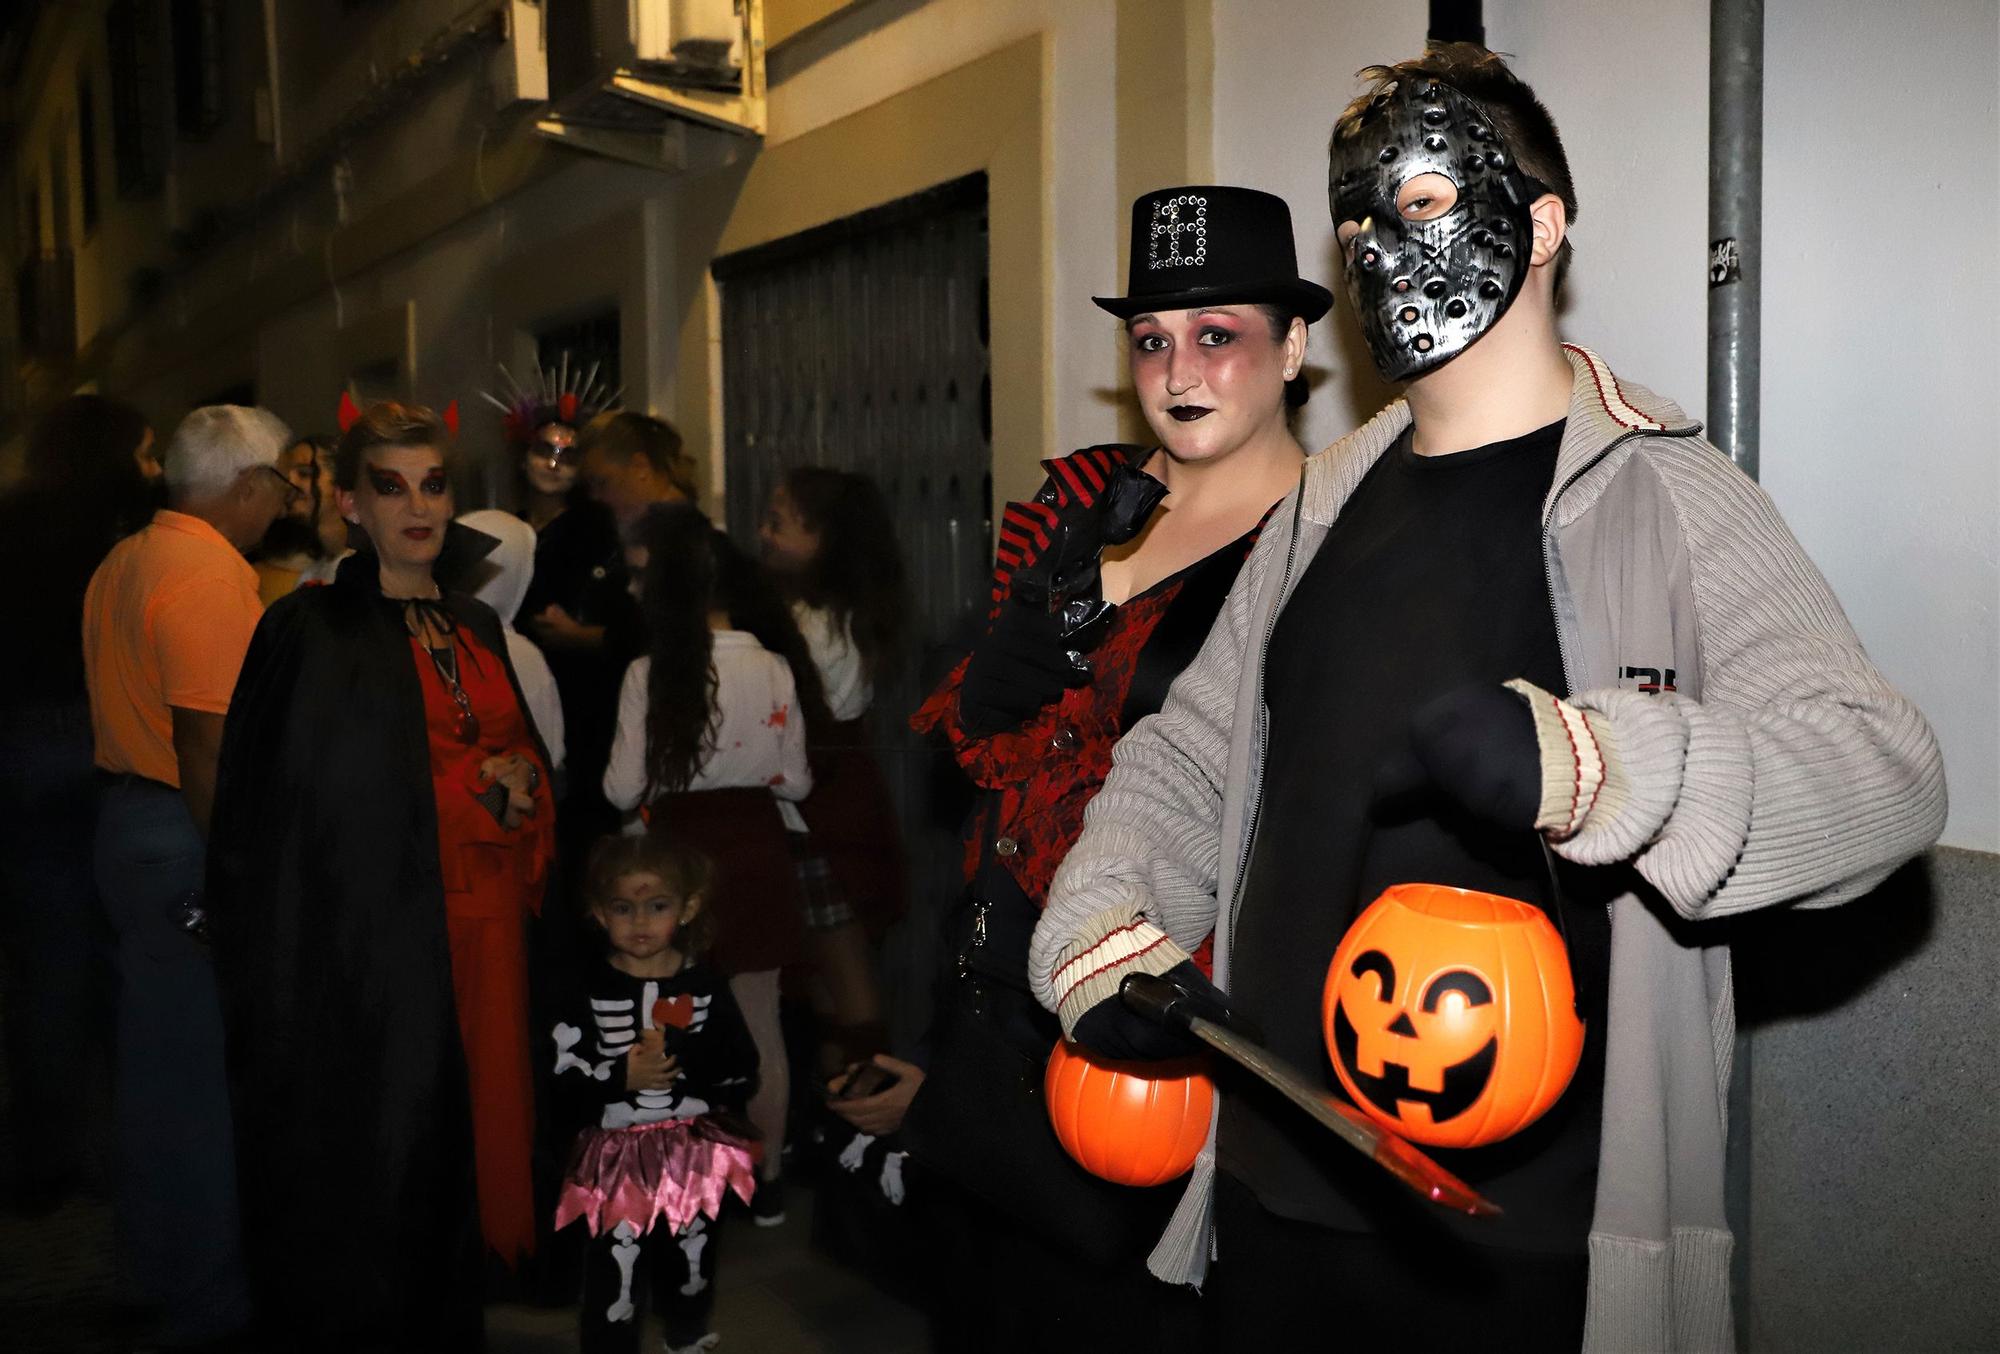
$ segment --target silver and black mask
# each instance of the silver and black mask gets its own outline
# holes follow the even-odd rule
[[[1548,189],[1520,169],[1492,122],[1472,100],[1443,82],[1421,78],[1399,82],[1365,109],[1357,132],[1334,143],[1328,174],[1332,221],[1361,224],[1345,262],[1345,290],[1377,367],[1386,380],[1403,381],[1432,370],[1463,351],[1494,325],[1517,295],[1526,277],[1533,240],[1529,206]],[[1424,174],[1441,174],[1457,189],[1452,207],[1429,220],[1405,220],[1397,202],[1404,185]]]

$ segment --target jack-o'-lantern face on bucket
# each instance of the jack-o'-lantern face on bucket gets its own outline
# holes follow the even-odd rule
[[[1324,1033],[1337,1076],[1363,1112],[1405,1137],[1434,1146],[1467,1147],[1503,1139],[1539,1117],[1565,1090],[1582,1051],[1583,1026],[1574,1013],[1571,975],[1561,939],[1539,909],[1515,900],[1428,884],[1390,888],[1358,918],[1334,956],[1323,995]]]
[[[1335,1056],[1363,1100],[1390,1117],[1407,1116],[1412,1125],[1443,1124],[1463,1115],[1487,1088],[1496,1057],[1492,992],[1485,979],[1468,970],[1454,969],[1431,978],[1415,1011],[1398,1001],[1394,960],[1378,948],[1355,955],[1333,1011]],[[1366,1035],[1353,1021],[1365,1021]]]

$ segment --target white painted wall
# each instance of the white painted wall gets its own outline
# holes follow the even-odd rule
[[[1762,479],[1835,588],[1873,656],[1930,717],[1944,745],[1952,804],[1947,843],[2000,851],[2000,422],[1993,414],[2000,373],[2000,8],[1990,0],[1919,0],[1891,7],[1843,5],[1835,12],[1810,0],[1774,0],[1767,9]]]
[[[1400,59],[1421,49],[1426,18],[1424,5],[1369,5],[1350,0],[1217,0],[1214,4],[1213,167],[1218,182],[1261,188],[1289,201],[1302,273],[1337,290],[1333,231],[1327,207],[1325,148],[1332,121],[1358,89],[1353,73],[1367,64]],[[1377,379],[1340,300],[1311,331],[1307,373],[1318,378],[1301,418],[1300,436],[1310,450],[1326,444],[1378,409],[1390,394]]]
[[[1536,86],[1563,131],[1580,202],[1575,261],[1566,290],[1565,326],[1571,337],[1601,350],[1617,369],[1700,414],[1705,360],[1706,5],[1686,1],[1600,0],[1583,26],[1572,12],[1522,0],[1499,0],[1487,6],[1488,41],[1515,57],[1515,69]],[[1422,6],[1375,7],[1348,0],[1226,0],[1216,5],[1214,154],[1217,177],[1281,193],[1291,204],[1303,269],[1338,290],[1326,190],[1325,144],[1334,116],[1360,88],[1353,74],[1364,65],[1402,60],[1422,50],[1427,14]],[[1341,304],[1314,332],[1315,364],[1329,367],[1306,411],[1303,432],[1309,447],[1327,443],[1378,408],[1388,393],[1375,379]],[[1701,63],[1660,60],[1636,68],[1614,52],[1625,45],[1640,52],[1702,52]]]
[[[329,431],[346,372],[341,327],[408,301],[416,308],[416,397],[435,406],[457,398],[465,431],[463,445],[478,464],[484,498],[510,497],[512,468],[504,454],[499,416],[476,393],[499,385],[495,360],[508,360],[519,375],[521,353],[508,346],[514,335],[496,333],[494,300],[510,286],[509,262],[521,252],[559,241],[573,232],[635,208],[668,214],[661,190],[673,181],[608,160],[580,157],[572,165],[411,248],[328,288],[262,324],[257,334],[259,399],[301,431]],[[657,279],[649,295],[630,292],[617,297],[622,308],[645,308],[644,345],[625,347],[626,406],[672,414],[674,326],[657,318],[673,315],[671,287]],[[581,307],[597,300],[589,281],[581,279],[573,302]],[[664,257],[670,248],[663,238],[653,252]]]
[[[1762,479],[1833,584],[1876,662],[1927,712],[1944,743],[1953,801],[1947,843],[2000,851],[2000,427],[1990,412],[2000,368],[2000,10],[1989,0],[1926,0],[1880,9],[1767,0]],[[1486,6],[1487,39],[1536,87],[1564,132],[1581,206],[1564,328],[1627,375],[1704,416],[1707,0],[1601,0],[1584,8],[1495,0]],[[1291,201],[1304,269],[1333,274],[1324,185],[1324,139],[1360,65],[1412,56],[1423,44],[1424,8],[1313,0],[1219,0],[1215,7],[1215,165],[1219,179],[1267,188]],[[1314,329],[1314,362],[1334,364],[1305,413],[1308,446],[1332,440],[1379,404],[1382,394],[1340,308]]]

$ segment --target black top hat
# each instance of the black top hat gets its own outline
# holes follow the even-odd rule
[[[1092,297],[1097,306],[1123,319],[1157,310],[1189,309],[1212,304],[1278,302],[1312,324],[1333,305],[1329,291],[1299,276],[1288,205],[1278,196],[1252,189],[1210,185],[1160,189],[1144,194],[1134,202],[1127,297]]]

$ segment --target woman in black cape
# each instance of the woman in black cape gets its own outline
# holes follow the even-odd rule
[[[210,848],[209,911],[230,1037],[246,1247],[261,1339],[285,1350],[462,1350],[481,1346],[482,1243],[467,1062],[457,1009],[431,748],[434,732],[411,636],[464,653],[497,656],[517,705],[524,709],[496,615],[472,597],[435,586],[388,587],[392,571],[371,544],[343,562],[330,586],[299,589],[270,608],[251,642],[225,728]],[[432,578],[449,581],[482,558],[493,540],[450,521],[448,488]],[[546,815],[547,787],[511,775],[495,821],[535,802]],[[524,717],[536,763],[548,762]],[[398,410],[422,423],[429,411]],[[414,499],[431,486],[404,485]]]

